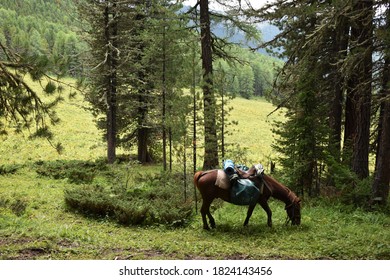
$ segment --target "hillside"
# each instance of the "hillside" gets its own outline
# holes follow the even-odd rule
[[[9,135],[1,136],[2,143],[0,146],[0,165],[5,164],[18,164],[38,161],[55,160],[92,160],[105,157],[105,146],[101,132],[97,129],[91,112],[85,110],[86,104],[81,93],[72,99],[67,98],[70,89],[64,91],[65,101],[58,105],[57,111],[61,121],[59,125],[52,128],[55,135],[53,142],[59,142],[64,146],[64,151],[59,155],[46,139],[30,139],[27,131],[22,134],[14,134],[10,131]],[[233,134],[228,136],[226,140],[229,143],[240,143],[240,146],[249,150],[244,158],[248,158],[249,162],[267,161],[272,154],[271,147],[273,137],[271,131],[273,119],[281,117],[277,113],[267,118],[267,114],[273,110],[274,106],[263,99],[256,99],[250,100],[242,98],[236,98],[230,103],[233,108],[229,119],[238,121],[238,126],[232,127]],[[40,86],[36,84],[34,88],[39,92]],[[233,151],[230,156],[234,157],[237,153]]]
[[[234,128],[233,135],[227,137],[227,141],[230,143],[240,143],[240,147],[247,149],[246,158],[247,159],[246,164],[251,164],[257,162],[261,162],[264,166],[268,165],[270,160],[275,160],[276,156],[271,148],[274,138],[272,131],[274,121],[277,120],[279,121],[283,119],[282,111],[278,111],[269,116],[266,116],[275,109],[274,105],[261,98],[249,100],[242,98],[237,98],[230,102],[233,108],[229,119],[238,121],[238,126]]]
[[[44,61],[50,73],[61,74],[61,76],[84,77],[89,75],[87,65],[92,62],[88,59],[89,52],[87,43],[84,39],[90,35],[80,31],[87,28],[80,28],[82,17],[77,16],[77,9],[74,1],[68,0],[57,1],[41,0],[37,1],[29,0],[0,0],[0,42],[7,48],[32,59],[32,61]],[[222,69],[232,77],[227,85],[229,91],[235,94],[245,96],[263,96],[271,90],[275,66],[280,65],[280,61],[263,53],[253,53],[244,48],[237,47],[231,49],[233,57],[241,61],[245,61],[247,65],[238,63],[234,65],[230,63],[215,63],[223,65]],[[275,34],[274,28],[270,25],[262,25],[261,29],[264,33],[264,41]],[[220,24],[216,26],[215,34],[222,37],[226,37],[226,27]],[[231,38],[231,42],[244,41],[245,36],[238,32]],[[5,59],[5,55],[0,49],[0,59]],[[98,62],[93,62],[95,66]]]
[[[54,137],[53,142],[60,142],[64,147],[63,152],[59,155],[46,139],[31,139],[28,130],[21,134],[15,134],[10,131],[8,135],[0,136],[2,140],[0,147],[0,165],[5,164],[18,164],[38,161],[53,160],[68,160],[72,159],[85,160],[92,160],[104,156],[104,150],[105,146],[102,140],[102,136],[96,127],[91,113],[83,108],[87,105],[84,101],[80,93],[74,98],[69,99],[67,96],[70,91],[65,89],[64,94],[65,101],[59,104],[56,110],[61,121],[57,126],[53,127]],[[36,83],[33,88],[39,92],[40,86]]]
[[[81,41],[76,33],[80,24],[77,18],[76,10],[73,1],[69,0],[54,1],[48,0],[0,0],[0,41],[4,46],[28,57],[45,57],[45,60],[51,72],[61,72],[69,75],[75,75],[81,73],[81,67],[82,51],[86,48],[85,44]],[[4,59],[3,54],[0,52],[0,59]]]
[[[70,29],[77,24],[77,21],[71,16],[75,9],[73,0],[6,0],[0,0],[0,8],[11,11],[14,11],[18,16],[30,19],[32,21],[37,21],[37,20],[46,22],[48,24],[58,24]]]
[[[193,211],[187,223],[179,227],[159,225],[153,226],[138,225],[134,226],[118,225],[116,221],[107,216],[98,217],[86,216],[77,211],[71,211],[64,201],[64,194],[73,189],[93,188],[91,194],[98,193],[104,186],[109,189],[120,188],[123,183],[140,195],[142,188],[165,191],[159,176],[149,176],[159,173],[157,166],[140,166],[129,164],[116,165],[109,167],[76,160],[95,159],[104,155],[104,146],[90,114],[82,108],[82,97],[72,100],[66,100],[58,109],[63,122],[56,128],[56,141],[61,141],[66,150],[60,156],[43,140],[28,141],[27,135],[10,135],[0,144],[0,260],[52,259],[57,260],[108,260],[205,259],[235,260],[300,259],[390,259],[389,234],[389,215],[382,213],[346,208],[334,202],[328,204],[321,201],[305,201],[302,215],[302,225],[298,227],[286,226],[284,204],[272,199],[270,205],[273,212],[273,228],[267,228],[265,212],[260,207],[256,208],[248,227],[241,227],[248,208],[215,201],[212,212],[217,222],[217,228],[208,233],[202,229],[202,219],[193,202],[190,206]],[[265,117],[274,106],[262,100],[248,100],[237,98],[231,103],[234,107],[231,116],[240,122],[236,129],[240,132],[231,137],[230,141],[238,141],[250,149],[249,155],[256,161],[263,156],[267,157],[272,136],[269,132],[272,125],[271,121],[278,116]],[[188,192],[193,194],[193,187],[188,177]],[[67,159],[58,163],[45,160]],[[174,194],[183,201],[179,193],[170,193],[169,198]],[[24,166],[12,166],[12,163],[22,163]],[[80,183],[74,179],[83,179]]]
[[[44,140],[28,140],[28,134],[2,136],[0,148],[0,260],[17,259],[21,260],[38,259],[72,260],[81,259],[109,260],[160,259],[254,259],[389,259],[389,216],[384,213],[347,208],[335,202],[305,201],[301,227],[285,226],[286,215],[283,203],[271,199],[270,206],[273,212],[273,228],[267,228],[265,215],[260,206],[256,208],[248,227],[242,228],[247,209],[215,200],[212,211],[217,223],[217,228],[209,233],[202,229],[202,220],[193,203],[188,205],[192,210],[187,222],[180,227],[168,226],[120,225],[108,216],[94,217],[70,210],[64,201],[64,195],[70,190],[92,189],[91,196],[104,188],[111,190],[126,185],[137,195],[144,189],[161,192],[166,190],[159,175],[159,168],[155,166],[138,166],[130,163],[108,166],[86,162],[104,156],[104,145],[90,113],[83,109],[84,103],[81,95],[74,99],[68,99],[57,108],[62,121],[55,129],[55,141],[61,141],[65,149],[61,156]],[[272,119],[282,117],[274,113],[267,120],[266,116],[274,107],[262,99],[252,100],[237,98],[231,102],[233,109],[231,117],[238,121],[237,132],[227,140],[240,143],[249,150],[247,159],[258,162],[266,160],[270,154]],[[179,197],[180,205],[185,205],[180,191],[168,195]],[[194,192],[189,175],[186,194]],[[167,213],[157,204],[158,214]],[[178,210],[170,205],[170,210]],[[110,201],[116,196],[111,194]],[[57,163],[52,160],[63,160]]]

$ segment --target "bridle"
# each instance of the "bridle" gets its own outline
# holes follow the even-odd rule
[[[285,224],[287,225],[289,222],[293,223],[293,219],[295,218],[295,212],[297,205],[299,202],[299,198],[294,195],[294,196],[291,200],[291,195],[293,194],[291,190],[289,190],[288,197],[290,197],[291,202],[290,204],[285,206],[285,210],[288,211],[289,208],[292,208],[291,218],[289,215],[287,215]]]

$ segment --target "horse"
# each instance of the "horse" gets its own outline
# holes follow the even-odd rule
[[[301,221],[301,199],[291,190],[270,176],[258,171],[254,165],[247,172],[237,169],[235,170],[241,178],[251,180],[257,188],[261,189],[261,193],[257,202],[258,202],[267,214],[267,225],[272,228],[272,212],[268,204],[268,200],[271,196],[285,203],[285,208],[287,215],[286,224],[290,222],[293,225],[300,225]],[[201,215],[204,229],[209,230],[210,228],[207,222],[206,215],[209,219],[209,221],[212,228],[216,226],[215,221],[210,212],[210,205],[215,198],[219,198],[227,202],[232,203],[231,200],[230,190],[224,189],[217,186],[216,185],[217,174],[218,170],[211,170],[207,171],[199,171],[194,174],[194,184],[200,192],[202,197]],[[246,218],[244,222],[244,226],[247,226],[250,218],[257,203],[249,205]]]

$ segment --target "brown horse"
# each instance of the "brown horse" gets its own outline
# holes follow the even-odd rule
[[[301,199],[289,189],[271,177],[261,172],[259,175],[254,166],[246,172],[236,169],[241,178],[250,179],[261,191],[261,192],[258,202],[268,215],[267,223],[270,228],[272,225],[272,212],[268,204],[268,200],[271,196],[286,203],[285,209],[288,215],[287,222],[291,221],[292,225],[299,225],[301,221],[300,208]],[[231,203],[230,191],[216,186],[217,170],[213,170],[209,171],[199,171],[194,174],[194,183],[200,192],[203,200],[201,212],[203,223],[203,228],[208,230],[209,226],[207,222],[206,216],[208,217],[211,227],[215,229],[215,221],[210,212],[210,205],[215,198],[220,198],[223,200]],[[254,204],[249,206],[244,224],[245,227],[248,223],[256,204]]]

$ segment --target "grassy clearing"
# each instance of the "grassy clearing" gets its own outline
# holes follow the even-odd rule
[[[181,227],[155,225],[129,226],[121,225],[109,217],[96,218],[83,215],[67,208],[64,198],[65,191],[84,184],[89,186],[100,185],[110,186],[124,181],[130,169],[129,185],[137,187],[134,177],[141,172],[157,173],[160,169],[155,166],[126,166],[122,164],[111,167],[118,174],[115,178],[108,176],[109,172],[101,172],[78,183],[67,170],[55,176],[46,176],[41,164],[56,160],[95,160],[104,156],[104,145],[89,113],[81,108],[85,105],[80,97],[68,100],[59,107],[59,114],[63,121],[61,125],[55,128],[56,138],[66,148],[60,156],[43,140],[31,140],[21,135],[8,135],[0,144],[0,259],[390,259],[390,217],[386,214],[347,208],[339,204],[321,201],[304,202],[302,225],[298,227],[285,226],[285,212],[280,202],[271,200],[274,228],[266,227],[266,214],[260,207],[256,208],[248,227],[242,227],[247,208],[216,202],[213,213],[218,227],[211,231],[203,231],[199,212],[194,214],[189,223]],[[269,119],[264,118],[274,107],[263,100],[252,100],[236,99],[233,103],[234,109],[231,116],[240,123],[238,128],[240,135],[229,136],[228,141],[238,141],[251,150],[248,158],[250,162],[264,161],[273,156],[270,147],[272,136],[270,132],[272,118],[279,117],[273,114]],[[94,172],[81,165],[80,171]],[[189,191],[193,191],[190,184]]]
[[[68,160],[72,159],[83,160],[90,160],[105,156],[105,146],[102,140],[102,134],[95,127],[93,117],[91,113],[83,108],[87,105],[80,94],[73,98],[67,96],[75,90],[70,87],[66,87],[61,94],[65,100],[58,105],[56,111],[61,121],[57,126],[51,127],[55,136],[52,142],[60,142],[64,148],[63,152],[59,155],[47,140],[39,139],[31,139],[27,131],[22,134],[15,134],[11,131],[7,136],[0,136],[0,165],[5,164],[21,164],[32,163],[36,161],[61,160]],[[41,85],[30,83],[35,91],[39,91]],[[70,80],[65,82],[71,82]]]
[[[261,208],[257,207],[248,227],[241,227],[247,208],[226,204],[214,211],[217,228],[209,232],[202,229],[200,215],[196,215],[190,224],[184,227],[175,228],[166,226],[122,226],[107,218],[94,218],[81,215],[68,210],[64,203],[63,192],[70,184],[64,179],[59,180],[39,176],[31,169],[26,167],[14,174],[0,177],[0,259],[386,259],[390,259],[389,236],[390,217],[384,214],[376,213],[368,213],[361,210],[348,210],[338,204],[329,207],[329,203],[308,204],[303,211],[302,227],[284,226],[285,214],[282,204],[277,201],[270,202],[273,212],[274,228],[266,227],[266,216]]]
[[[269,116],[268,115],[276,108],[272,104],[263,99],[250,100],[241,98],[238,98],[231,101],[233,108],[229,117],[233,120],[238,121],[238,126],[234,128],[234,134],[227,137],[227,143],[241,143],[241,146],[249,151],[246,156],[247,160],[245,164],[249,165],[255,162],[261,162],[266,166],[270,160],[275,160],[276,156],[271,147],[275,137],[271,131],[272,130],[274,121],[283,119],[282,110],[275,112]]]

